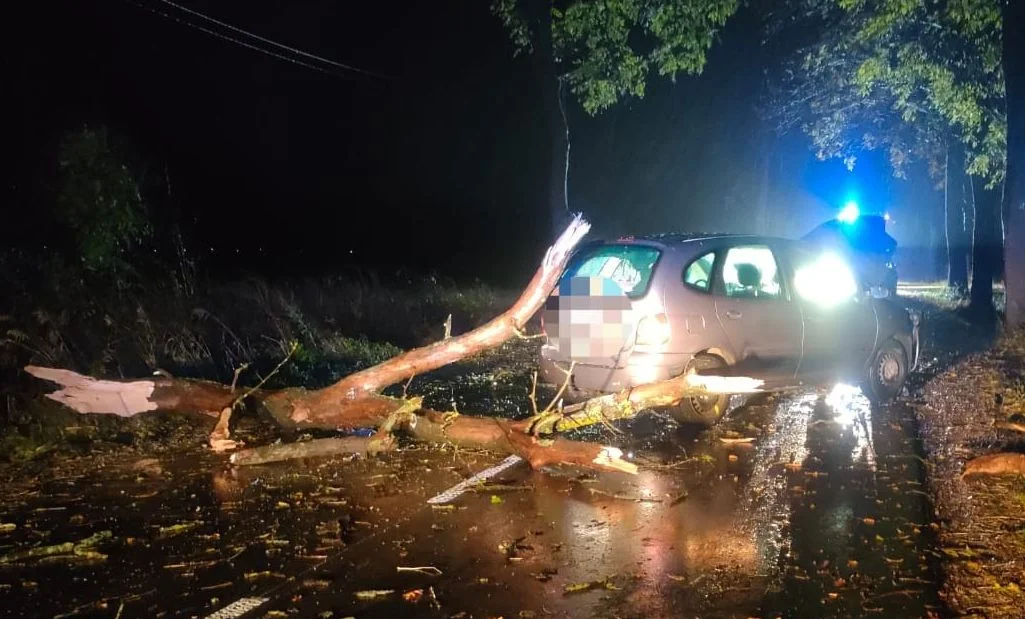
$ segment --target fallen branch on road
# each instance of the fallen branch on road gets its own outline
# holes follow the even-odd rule
[[[379,428],[372,438],[343,438],[274,445],[239,451],[230,457],[234,465],[246,465],[342,453],[376,453],[394,448],[393,433],[402,432],[417,440],[480,449],[519,456],[533,467],[566,464],[601,470],[636,473],[637,466],[622,459],[622,453],[615,447],[548,437],[554,433],[631,417],[646,409],[673,405],[688,397],[719,393],[754,393],[763,390],[763,382],[747,377],[688,375],[603,396],[557,411],[550,406],[530,419],[520,421],[422,409],[420,398],[394,398],[379,394],[385,388],[500,345],[515,337],[522,337],[523,330],[554,289],[577,243],[589,231],[589,224],[577,216],[546,253],[543,262],[517,301],[506,311],[476,330],[408,351],[375,366],[356,372],[321,390],[294,389],[264,390],[262,382],[239,398],[233,385],[161,376],[129,381],[100,380],[61,369],[29,366],[24,369],[35,377],[57,383],[62,388],[46,396],[80,413],[114,414],[127,417],[151,411],[195,412],[219,419],[208,441],[214,450],[228,450],[239,446],[229,437],[228,424],[231,412],[243,398],[255,403],[283,428],[340,430],[364,428]]]
[[[239,451],[232,454],[229,458],[230,463],[240,466],[251,466],[293,459],[309,458],[350,454],[363,455],[367,454],[370,440],[368,437],[343,437],[341,438],[328,438],[288,443],[273,444]]]

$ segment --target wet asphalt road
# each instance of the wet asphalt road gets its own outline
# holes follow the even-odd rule
[[[715,429],[678,426],[652,415],[641,416],[616,434],[588,435],[630,451],[643,470],[637,477],[567,470],[531,471],[520,463],[487,482],[499,486],[468,493],[440,509],[426,500],[503,458],[490,454],[417,447],[372,460],[325,459],[231,470],[223,458],[201,451],[149,458],[123,451],[71,461],[36,478],[11,481],[0,497],[0,617],[206,617],[243,597],[267,600],[244,617],[921,617],[939,614],[934,571],[936,556],[910,410],[900,403],[873,410],[857,391],[834,390],[783,396],[737,405]],[[109,531],[108,537],[54,557],[24,556],[28,549],[85,539]]]

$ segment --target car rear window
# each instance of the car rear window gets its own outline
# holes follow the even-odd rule
[[[627,297],[634,299],[642,297],[646,294],[656,264],[662,252],[658,248],[640,245],[625,245],[607,244],[588,249],[582,249],[572,260],[563,275],[563,281],[575,277],[601,277],[613,280],[623,289]]]

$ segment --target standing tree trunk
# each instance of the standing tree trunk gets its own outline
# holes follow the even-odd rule
[[[969,238],[965,223],[965,198],[964,181],[966,176],[963,146],[955,140],[948,147],[947,153],[945,179],[945,222],[948,265],[947,282],[949,288],[957,294],[962,296],[968,293],[969,271]]]
[[[770,189],[772,182],[772,167],[775,160],[776,141],[770,131],[762,131],[761,147],[762,153],[760,188],[759,189],[755,232],[759,234],[770,234],[769,228],[770,214]]]
[[[534,39],[533,62],[535,75],[541,92],[545,121],[547,129],[549,166],[547,182],[548,190],[548,207],[551,224],[551,234],[555,237],[564,229],[571,217],[568,207],[568,177],[570,157],[569,131],[562,86],[558,73],[555,59],[552,32],[552,8],[549,0],[534,0],[530,5],[530,19],[533,25]]]
[[[973,313],[982,318],[992,318],[996,315],[993,300],[993,278],[999,274],[1002,245],[1000,218],[1000,213],[1002,194],[1001,187],[987,188],[985,180],[975,177],[968,177],[975,203],[975,218],[970,299],[970,307]]]
[[[1009,327],[1025,323],[1025,51],[1025,33],[1022,26],[1025,22],[1025,3],[1020,0],[1007,0],[1003,6],[1003,58],[1006,83],[1006,98],[1008,129],[1007,142],[1007,168],[1004,197],[1005,231],[1004,259],[1006,302],[1006,321]]]

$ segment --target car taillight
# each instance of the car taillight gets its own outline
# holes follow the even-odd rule
[[[670,325],[667,315],[662,313],[643,317],[637,325],[636,344],[641,345],[654,346],[666,343],[670,337]]]

